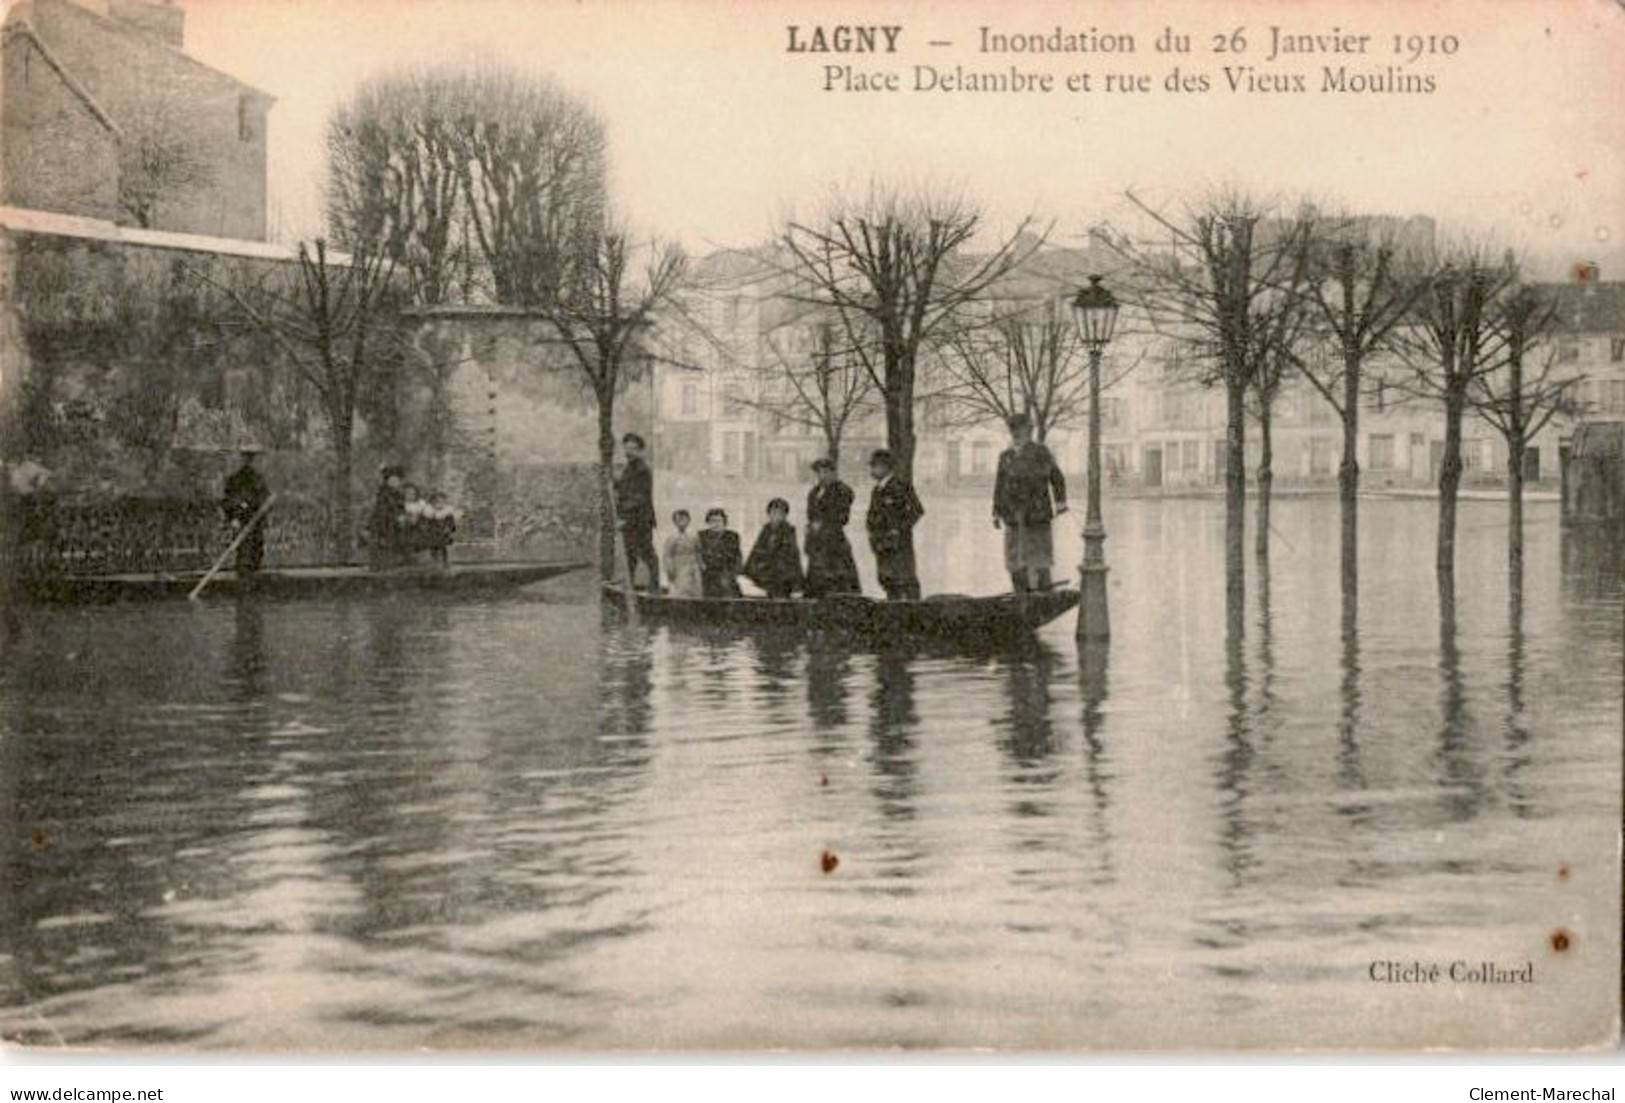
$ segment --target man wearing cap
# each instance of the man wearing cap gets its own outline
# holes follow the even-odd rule
[[[872,453],[870,469],[876,484],[871,494],[866,520],[870,543],[876,559],[878,579],[890,600],[920,600],[921,593],[912,541],[912,529],[925,512],[912,485],[895,471],[893,458],[889,450],[881,449]]]
[[[1031,423],[1027,414],[1016,414],[1008,422],[1013,444],[1001,454],[997,469],[993,505],[993,525],[1004,529],[1005,560],[1015,593],[1050,587],[1053,562],[1052,517],[1067,510],[1065,478],[1045,445],[1033,441]]]
[[[267,484],[254,465],[258,450],[250,447],[241,450],[241,465],[225,480],[221,505],[222,512],[235,538],[245,525],[253,525],[237,544],[235,570],[239,576],[253,574],[260,569],[264,552],[264,532],[265,516],[257,515],[269,496]]]
[[[817,480],[807,497],[807,532],[804,542],[807,564],[804,591],[806,597],[814,599],[830,594],[860,592],[860,584],[851,548],[844,530],[849,518],[854,495],[850,487],[838,478],[834,461],[822,456],[811,464]]]
[[[660,585],[659,565],[654,546],[656,519],[653,500],[653,474],[643,457],[646,442],[638,433],[628,432],[621,438],[626,462],[615,484],[615,507],[622,533],[629,577],[636,583],[638,563],[644,563],[647,574],[647,588],[658,592]]]

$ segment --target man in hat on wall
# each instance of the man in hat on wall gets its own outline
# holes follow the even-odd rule
[[[870,543],[876,559],[878,578],[889,600],[920,600],[921,592],[912,540],[912,529],[925,512],[912,485],[895,471],[893,458],[889,450],[881,449],[872,454],[870,468],[876,484],[871,494],[866,520]]]
[[[252,526],[237,545],[235,569],[239,576],[253,574],[259,570],[263,560],[265,515],[256,516],[269,497],[269,491],[264,479],[255,467],[258,448],[247,447],[241,450],[241,465],[225,480],[221,507],[234,539],[246,524]]]
[[[1052,518],[1067,511],[1065,478],[1046,446],[1033,440],[1030,418],[1024,413],[1013,416],[1007,421],[1013,443],[999,458],[993,499],[993,525],[1004,529],[1005,560],[1015,593],[1049,589],[1053,564]]]

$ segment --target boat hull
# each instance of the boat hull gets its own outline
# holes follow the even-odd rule
[[[268,569],[243,578],[230,571],[219,572],[199,596],[208,600],[244,597],[294,598],[403,593],[477,594],[518,588],[585,568],[587,561],[553,562],[460,564],[444,568],[417,566],[380,570],[359,566],[311,566]],[[203,576],[201,571],[172,574],[150,573],[37,577],[21,580],[22,593],[31,600],[44,603],[81,604],[185,599]]]
[[[701,599],[639,593],[636,597],[638,615],[652,622],[736,628],[786,629],[852,633],[871,640],[924,639],[979,645],[1024,637],[1076,607],[1080,599],[1077,590],[1059,589],[1042,593],[988,597],[935,597],[919,601],[883,601],[847,594],[819,600],[778,600],[765,598]],[[605,584],[602,589],[606,602],[625,610],[626,594],[622,588]]]

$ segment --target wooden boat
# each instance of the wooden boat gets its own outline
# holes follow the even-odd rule
[[[885,601],[858,595],[836,595],[821,600],[752,598],[707,599],[636,593],[638,616],[657,623],[848,632],[873,640],[921,638],[952,641],[965,644],[982,644],[1023,637],[1076,607],[1081,595],[1073,588],[1058,588],[1043,592],[980,597],[940,595],[917,601]],[[606,602],[624,610],[627,594],[622,587],[605,583],[602,588]]]
[[[319,597],[400,592],[461,594],[490,592],[517,588],[587,567],[587,561],[462,563],[446,567],[415,565],[397,568],[375,569],[358,565],[299,566],[266,569],[243,578],[228,570],[217,574],[199,596],[205,599],[257,596],[275,598]],[[187,572],[33,576],[19,580],[23,594],[36,602],[83,604],[186,598],[202,576],[202,571]]]

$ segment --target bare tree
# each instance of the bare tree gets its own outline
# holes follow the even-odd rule
[[[1143,247],[1120,235],[1104,235],[1102,240],[1120,256],[1127,266],[1125,293],[1154,330],[1192,349],[1204,382],[1222,384],[1226,395],[1226,518],[1227,606],[1231,620],[1239,618],[1244,598],[1245,444],[1247,401],[1261,357],[1273,356],[1273,345],[1259,330],[1261,322],[1290,303],[1290,291],[1303,276],[1305,252],[1301,244],[1309,221],[1305,212],[1283,218],[1272,205],[1239,193],[1226,191],[1176,216],[1157,211],[1129,192],[1129,201],[1168,237],[1162,248]]]
[[[610,481],[616,443],[613,424],[615,400],[631,366],[640,361],[659,358],[652,350],[652,330],[661,316],[683,317],[681,298],[688,287],[689,267],[685,253],[676,245],[655,243],[640,248],[625,230],[612,225],[584,240],[585,248],[570,252],[558,294],[550,296],[540,308],[558,334],[596,400],[601,493],[600,558],[605,579],[614,572],[614,536]],[[647,255],[641,271],[635,270],[639,252]]]
[[[985,324],[955,326],[936,344],[941,384],[932,397],[947,400],[950,423],[975,425],[994,421],[1005,422],[1018,413],[1026,413],[1032,422],[1035,440],[1043,444],[1052,430],[1074,427],[1088,419],[1089,371],[1087,352],[1062,304],[1050,299],[1008,305]],[[1101,382],[1103,393],[1127,376],[1143,357],[1117,368]]]
[[[353,549],[352,455],[357,408],[369,390],[386,384],[391,371],[398,369],[404,352],[398,314],[403,297],[393,282],[394,262],[382,251],[354,254],[342,259],[330,256],[324,238],[299,246],[297,266],[240,267],[223,283],[207,272],[195,270],[196,277],[219,288],[236,308],[238,321],[268,335],[319,398],[331,448],[329,553],[340,562],[349,560]]]
[[[191,193],[210,187],[216,180],[215,163],[200,140],[194,135],[178,105],[169,97],[161,96],[147,99],[120,115],[118,147],[119,161],[118,205],[138,227],[153,228],[163,205],[185,199]]]
[[[1309,318],[1309,341],[1283,348],[1299,375],[1333,408],[1342,427],[1343,445],[1338,475],[1342,525],[1342,553],[1345,590],[1357,585],[1357,533],[1359,468],[1357,458],[1360,406],[1367,365],[1387,347],[1394,333],[1427,288],[1427,275],[1418,259],[1404,254],[1394,232],[1363,219],[1345,217],[1318,219],[1305,243],[1310,255],[1310,271],[1301,293]]]
[[[874,184],[863,195],[836,195],[815,223],[789,222],[780,237],[787,256],[788,298],[830,312],[879,393],[885,409],[888,447],[901,474],[911,477],[915,446],[914,405],[919,356],[928,341],[1040,247],[1044,234],[1034,234],[1031,218],[987,252],[971,256],[967,250],[983,223],[980,210],[963,197],[926,192],[907,194]]]
[[[329,117],[326,134],[328,165],[326,208],[330,234],[341,249],[384,251],[405,277],[416,302],[429,306],[453,299],[470,262],[466,211],[462,202],[465,149],[457,128],[469,90],[467,79],[452,70],[405,70],[364,81]]]
[[[499,303],[543,306],[559,293],[577,254],[589,261],[609,240],[624,240],[624,235],[606,227],[606,137],[603,123],[586,104],[544,78],[486,68],[464,76],[455,125],[468,223],[490,276],[493,294]]]
[[[1573,393],[1584,376],[1555,377],[1556,349],[1540,347],[1556,327],[1557,315],[1556,303],[1525,284],[1509,291],[1497,304],[1491,319],[1500,349],[1500,363],[1492,370],[1477,374],[1470,381],[1468,400],[1474,412],[1499,432],[1507,446],[1507,487],[1509,510],[1509,569],[1521,577],[1523,558],[1523,520],[1524,456],[1527,446],[1556,415],[1577,412]],[[1526,359],[1543,350],[1537,365],[1526,365]]]
[[[857,351],[850,346],[848,337],[832,319],[814,320],[816,316],[801,311],[772,328],[765,340],[759,394],[749,404],[786,422],[815,431],[823,437],[826,456],[838,465],[842,442],[853,419],[864,416],[874,408],[875,386]]]
[[[1308,313],[1300,296],[1303,272],[1301,261],[1290,268],[1285,286],[1260,296],[1256,302],[1248,329],[1251,344],[1249,382],[1250,412],[1259,424],[1260,456],[1256,477],[1258,491],[1255,554],[1267,558],[1270,546],[1273,469],[1273,412],[1284,382],[1291,376],[1299,347],[1304,339]]]
[[[1458,492],[1463,468],[1461,455],[1462,423],[1479,380],[1496,369],[1506,348],[1506,334],[1495,325],[1498,300],[1515,281],[1516,271],[1510,261],[1490,261],[1482,248],[1468,245],[1456,248],[1436,266],[1436,274],[1413,305],[1410,324],[1398,335],[1396,346],[1410,369],[1401,386],[1407,393],[1441,403],[1445,417],[1445,435],[1439,480],[1440,496],[1435,568],[1441,575],[1453,573]]]

